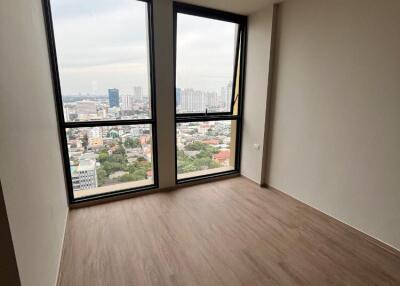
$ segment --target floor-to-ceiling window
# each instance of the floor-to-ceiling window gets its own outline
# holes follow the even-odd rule
[[[176,159],[177,183],[190,180],[222,175],[238,172],[240,167],[240,143],[242,116],[244,69],[245,61],[244,57],[246,26],[246,18],[242,16],[180,3],[174,3],[175,69],[175,110],[176,132]]]
[[[70,203],[128,192],[145,190],[158,186],[156,147],[155,93],[152,30],[152,1],[118,0],[86,0],[82,1],[70,0],[45,0],[44,4],[56,99],[68,186]]]

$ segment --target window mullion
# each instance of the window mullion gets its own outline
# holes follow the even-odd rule
[[[70,122],[64,122],[63,125],[64,128],[71,128],[88,127],[107,126],[128,125],[135,125],[150,124],[154,124],[156,120],[150,119],[141,119],[139,120],[122,120],[102,121],[90,121]]]

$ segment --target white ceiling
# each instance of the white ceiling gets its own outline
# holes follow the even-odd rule
[[[216,9],[221,10],[227,11],[239,14],[248,15],[256,11],[273,3],[279,1],[273,0],[176,0],[179,2],[183,2],[197,5]]]

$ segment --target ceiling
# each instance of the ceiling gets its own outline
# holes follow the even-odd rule
[[[227,11],[239,14],[248,15],[254,12],[275,2],[280,2],[275,0],[176,0],[179,2],[183,2],[201,6]]]

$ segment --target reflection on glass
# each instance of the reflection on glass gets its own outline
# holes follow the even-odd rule
[[[177,165],[178,179],[181,179],[222,172],[234,170],[235,160],[236,121],[225,120],[223,121],[211,121],[201,122],[177,123]]]
[[[176,107],[177,113],[196,113],[229,112],[231,108],[236,41],[238,25],[233,23],[195,16],[177,13],[177,32],[176,87]]]
[[[87,0],[83,1],[69,0],[51,0],[54,30],[60,79],[65,121],[69,122],[78,121],[138,119],[151,118],[150,108],[149,65],[147,17],[147,3],[141,1],[123,0]]]
[[[134,188],[153,184],[152,148],[151,125],[124,125],[122,126],[110,126],[75,128],[70,128],[66,129],[67,139],[72,181],[73,186],[74,198],[79,198],[99,194],[107,193],[119,190]]]

